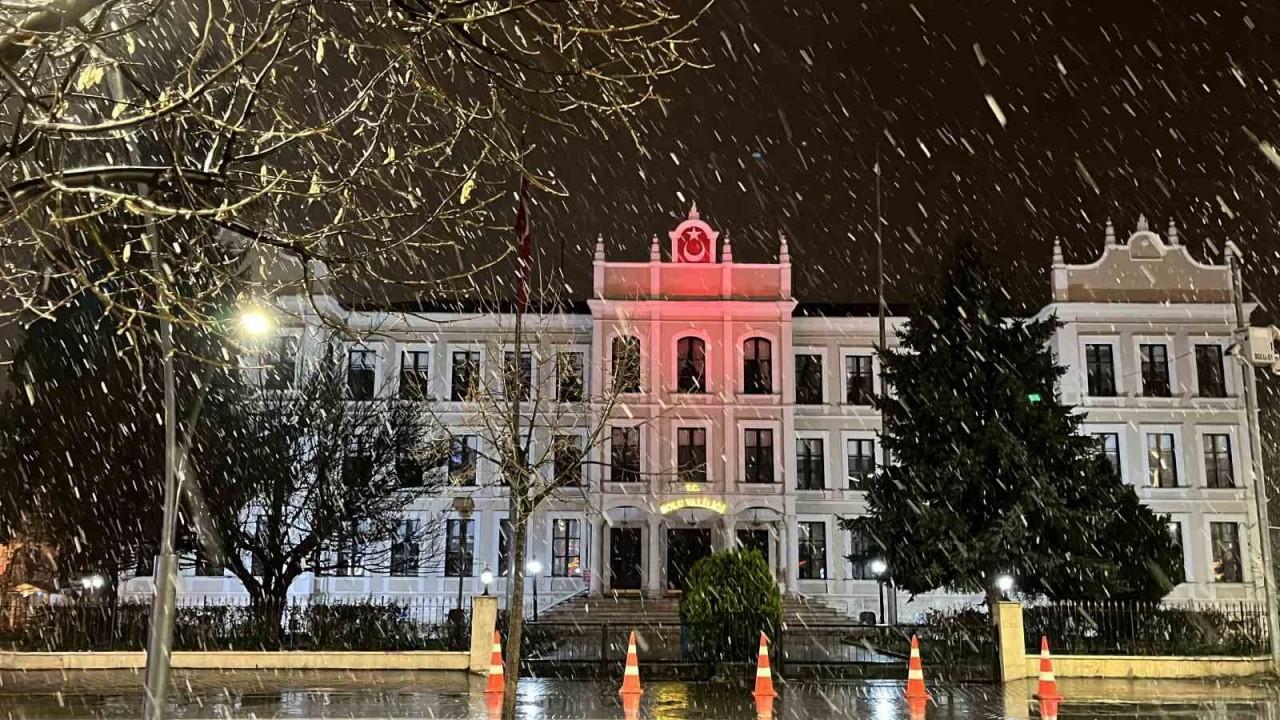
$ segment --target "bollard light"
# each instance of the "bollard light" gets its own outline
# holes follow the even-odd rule
[[[483,593],[484,596],[488,596],[490,586],[494,579],[493,574],[487,566],[482,572],[480,576],[480,580],[484,588]]]
[[[1014,579],[1009,574],[1001,574],[995,578],[994,584],[996,589],[1001,593],[1003,598],[1006,599],[1008,594],[1014,587]]]
[[[870,567],[872,573],[877,576],[883,575],[887,570],[887,565],[884,560],[878,559],[871,560]]]

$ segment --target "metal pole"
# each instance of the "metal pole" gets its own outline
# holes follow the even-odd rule
[[[879,620],[880,624],[887,624],[887,619],[885,615],[885,603],[884,582],[882,580],[878,582],[879,598]]]
[[[1244,391],[1246,406],[1246,420],[1250,441],[1250,482],[1257,506],[1260,545],[1262,550],[1264,597],[1267,608],[1269,636],[1273,671],[1280,668],[1280,611],[1275,594],[1275,574],[1272,560],[1271,531],[1263,465],[1257,401],[1256,370],[1247,357],[1241,353],[1240,357],[1245,375]],[[1229,245],[1227,255],[1231,277],[1231,292],[1235,313],[1237,335],[1248,328],[1243,306],[1243,287],[1240,264],[1239,249],[1233,244]]]
[[[533,585],[533,616],[534,622],[538,622],[539,611],[538,600],[538,575],[534,574],[532,583]]]

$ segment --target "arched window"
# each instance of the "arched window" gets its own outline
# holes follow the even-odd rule
[[[748,394],[772,394],[772,375],[771,342],[765,338],[753,337],[746,340],[743,347],[744,367],[743,376],[744,392]]]
[[[614,338],[612,342],[611,354],[614,391],[624,393],[639,393],[641,388],[641,363],[640,342],[639,338],[632,336],[620,336]]]
[[[706,359],[705,344],[703,340],[696,337],[689,336],[681,338],[677,342],[677,391],[687,393],[701,393],[706,391],[706,382],[705,377]]]

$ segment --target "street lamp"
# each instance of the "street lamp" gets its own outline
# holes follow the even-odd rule
[[[480,576],[480,580],[484,588],[483,593],[484,596],[488,596],[490,586],[494,579],[493,574],[487,566],[482,572]]]
[[[266,335],[271,329],[273,324],[271,316],[266,312],[257,308],[249,308],[242,311],[237,318],[237,322],[241,331],[247,336],[258,337]]]
[[[995,578],[994,584],[996,589],[1001,593],[1001,600],[1008,600],[1008,593],[1014,588],[1014,579],[1009,574],[1001,574]]]
[[[526,565],[526,569],[529,574],[533,576],[532,584],[533,586],[533,620],[537,623],[539,610],[538,605],[538,576],[542,571],[543,567],[540,561],[535,558],[528,561]]]
[[[876,577],[878,585],[879,605],[879,618],[881,624],[886,624],[885,609],[885,600],[883,575],[887,570],[887,563],[883,560],[878,558],[871,561],[870,566],[870,570]]]
[[[103,576],[99,574],[95,574],[80,578],[80,584],[84,590],[89,591],[101,589],[105,583]]]

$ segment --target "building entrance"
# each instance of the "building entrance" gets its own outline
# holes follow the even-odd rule
[[[642,544],[641,529],[635,528],[616,527],[611,529],[610,540],[610,588],[614,590],[637,590],[641,588],[642,580]]]
[[[694,565],[698,560],[711,554],[712,548],[711,530],[707,529],[691,529],[681,528],[667,530],[667,591],[683,591],[687,589],[689,575]]]

